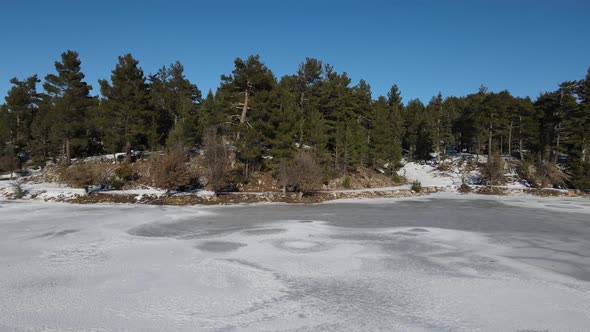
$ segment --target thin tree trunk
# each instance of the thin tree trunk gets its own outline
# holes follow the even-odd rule
[[[522,116],[519,116],[519,155],[521,162],[523,159],[523,148],[522,129]]]
[[[129,140],[127,139],[125,146],[126,158],[127,163],[131,163],[131,144]]]
[[[554,155],[554,162],[555,166],[557,164],[558,156],[560,145],[560,134],[557,135],[556,144],[556,149]]]
[[[582,154],[581,158],[583,164],[584,163],[586,162],[586,153],[587,149],[585,141],[586,141],[585,136],[582,140]]]
[[[439,160],[440,158],[440,140],[441,142],[440,135],[440,119],[437,119],[437,156]]]
[[[488,148],[488,163],[491,159],[492,149],[492,143],[493,125],[493,114],[494,113],[490,114],[490,124],[489,129]]]
[[[513,122],[512,118],[510,123],[509,130],[508,147],[509,160],[511,163],[512,159],[512,134],[513,126]]]
[[[20,116],[18,112],[17,111],[16,118],[16,144],[19,144],[20,140]],[[12,179],[12,176],[11,177]]]
[[[70,145],[70,141],[69,137],[66,137],[64,144],[64,153],[66,165],[70,165],[71,161]]]
[[[301,150],[303,143],[303,130],[305,117],[304,115],[305,113],[303,108],[304,100],[304,92],[302,92],[300,98],[300,111],[301,115],[299,133],[299,147]]]

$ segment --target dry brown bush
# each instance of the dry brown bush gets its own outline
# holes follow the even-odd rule
[[[12,173],[14,173],[17,169],[19,165],[18,164],[18,160],[15,156],[6,155],[0,157],[0,173],[10,172],[12,177]]]
[[[505,183],[504,174],[504,160],[500,156],[496,155],[491,157],[486,163],[480,166],[480,170],[481,174],[487,185],[499,185]]]
[[[78,163],[65,167],[61,167],[58,172],[58,177],[60,182],[65,183],[71,186],[81,188],[89,186],[96,185],[106,182],[108,179],[108,170],[99,163]]]
[[[153,157],[151,167],[152,184],[156,187],[168,190],[175,190],[190,184],[191,176],[187,162],[189,160],[187,152],[180,146],[170,150],[167,153]]]
[[[568,179],[567,175],[562,172],[556,165],[550,162],[542,161],[535,165],[527,163],[522,163],[519,169],[519,173],[521,177],[529,182],[533,187],[542,188],[551,187],[554,185],[562,185],[566,183]]]
[[[472,188],[468,185],[465,183],[463,183],[459,186],[458,191],[458,192],[466,194],[466,193],[470,193],[472,190]]]
[[[206,172],[207,186],[212,190],[217,192],[227,187],[229,180],[229,165],[228,150],[223,141],[223,137],[218,134],[215,129],[209,129],[204,138],[204,144],[203,148],[204,152],[204,160]]]
[[[451,162],[446,162],[442,161],[444,162],[440,162],[437,167],[437,170],[443,172],[447,172],[451,170],[452,166]]]
[[[289,182],[295,191],[303,193],[317,190],[322,184],[322,172],[320,167],[311,154],[307,152],[299,152],[290,163],[289,172]]]

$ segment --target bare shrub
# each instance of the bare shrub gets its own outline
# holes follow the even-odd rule
[[[544,188],[549,187],[555,185],[564,185],[568,179],[567,175],[566,175],[554,164],[550,162],[542,162],[538,167],[538,175],[540,179],[541,187]]]
[[[322,172],[319,165],[310,153],[302,151],[296,155],[290,164],[289,173],[290,184],[294,190],[303,193],[309,192],[318,189],[322,183]]]
[[[152,159],[151,173],[152,177],[152,184],[156,187],[168,190],[175,190],[181,187],[189,185],[191,178],[188,165],[188,155],[184,149],[180,147],[173,148],[166,153],[162,155],[156,156]]]
[[[472,188],[468,185],[465,183],[463,183],[459,186],[458,191],[459,192],[464,194],[469,193],[472,191]]]
[[[486,163],[480,166],[480,170],[482,177],[486,183],[486,184],[490,186],[497,185],[501,184],[505,182],[504,175],[504,161],[499,155],[495,155],[490,158]]]
[[[107,170],[99,164],[89,163],[77,163],[60,169],[58,175],[60,182],[65,183],[71,186],[82,188],[106,182],[108,178]]]
[[[5,155],[0,157],[0,173],[10,172],[12,178],[13,174],[18,168],[19,165],[18,160],[16,157],[9,155]]]
[[[452,168],[452,164],[449,162],[444,162],[444,161],[439,163],[436,169],[439,171],[443,172],[447,172],[451,170]]]
[[[562,185],[566,183],[568,179],[567,175],[562,172],[556,165],[550,162],[542,161],[535,165],[525,162],[523,162],[519,168],[519,175],[533,186],[539,188],[543,188],[555,185]]]
[[[219,135],[215,129],[209,129],[204,138],[204,144],[203,148],[204,152],[204,159],[206,171],[207,185],[212,191],[220,191],[228,185],[228,174],[229,166],[228,151],[223,141],[223,137]]]

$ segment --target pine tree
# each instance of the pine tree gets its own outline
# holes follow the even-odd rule
[[[249,110],[256,107],[253,97],[263,91],[270,91],[276,84],[276,79],[270,70],[261,61],[259,55],[251,55],[245,61],[240,58],[236,58],[234,62],[235,67],[231,75],[222,75],[221,79],[222,81],[219,93],[221,98],[229,102],[229,108],[237,108],[241,110],[238,120],[238,124],[236,132],[236,139],[239,140],[240,132],[241,128],[246,125]],[[230,115],[234,113],[229,109]],[[242,94],[242,99],[237,97]]]
[[[114,153],[122,150],[126,151],[128,162],[131,157],[131,148],[134,144],[154,148],[147,143],[148,131],[156,118],[149,104],[149,90],[142,69],[138,66],[139,62],[130,54],[118,57],[118,63],[112,72],[111,83],[105,80],[100,80],[102,98],[101,103],[103,118],[104,145],[107,151]]]
[[[42,94],[39,103],[39,112],[35,117],[31,125],[31,139],[28,146],[31,153],[31,158],[34,164],[43,167],[50,158],[56,158],[61,152],[59,148],[61,142],[57,142],[52,141],[52,126],[54,122],[52,118],[51,103],[49,96]]]
[[[273,108],[269,114],[268,127],[267,143],[270,148],[270,155],[276,160],[275,164],[278,164],[282,160],[286,161],[291,159],[294,155],[299,128],[295,125],[297,122],[297,97],[290,91],[288,82],[292,77],[285,77],[281,79],[273,97],[274,103]]]
[[[404,148],[408,150],[411,157],[417,160],[426,160],[431,158],[430,154],[434,149],[433,145],[432,130],[426,112],[426,108],[420,100],[416,99],[409,101],[409,102],[404,111],[404,120],[406,131],[403,141]]]
[[[318,93],[318,89],[322,82],[324,73],[322,62],[313,58],[306,58],[305,62],[300,64],[297,74],[290,77],[293,83],[289,84],[291,91],[297,99],[298,117],[297,123],[298,133],[298,142],[301,147],[304,143],[305,129],[311,121],[311,115],[314,110],[317,110],[318,103],[317,101],[319,97]]]
[[[36,89],[36,84],[41,81],[37,78],[36,74],[22,81],[15,78],[9,80],[13,85],[5,98],[6,103],[5,106],[10,114],[11,141],[10,144],[15,153],[24,152],[31,139],[31,125],[38,109],[39,96]]]
[[[387,166],[391,173],[395,170],[395,166],[401,159],[401,143],[396,130],[398,125],[395,117],[400,115],[399,111],[395,111],[385,98],[381,96],[373,104],[373,114],[372,121],[373,125],[371,138],[372,137],[371,145],[372,155],[375,159],[375,164],[383,167]]]
[[[390,89],[387,95],[387,104],[391,110],[391,121],[393,133],[397,141],[401,144],[401,138],[403,137],[405,129],[403,125],[403,116],[404,106],[402,100],[401,93],[397,85],[394,84]],[[399,148],[401,154],[401,145]]]
[[[11,145],[11,129],[10,125],[12,122],[10,118],[10,114],[6,105],[0,105],[0,156],[4,156],[9,152]]]
[[[51,121],[51,132],[54,140],[61,143],[65,163],[69,165],[72,155],[81,156],[86,154],[89,141],[89,130],[86,124],[89,109],[97,105],[97,99],[89,95],[92,87],[82,80],[86,77],[81,71],[81,63],[77,52],[69,50],[61,54],[61,62],[55,61],[55,68],[58,75],[50,74],[45,77],[44,89],[47,97]]]
[[[198,130],[198,118],[197,114],[199,105],[202,101],[201,91],[184,76],[184,68],[181,63],[177,61],[168,67],[164,67],[159,70],[157,74],[150,76],[150,90],[151,100],[155,110],[159,111],[156,131],[162,139],[158,144],[166,143],[169,147],[177,145],[181,145],[190,147],[200,142],[200,138]]]

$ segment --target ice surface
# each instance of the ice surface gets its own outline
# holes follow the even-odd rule
[[[590,323],[590,223],[587,201],[527,198],[500,200],[470,196],[451,196],[447,194],[418,199],[308,205],[245,205],[229,207],[173,207],[117,205],[77,205],[28,201],[0,201],[0,330],[110,331],[115,330],[145,331],[179,330],[184,331],[298,331],[302,330],[339,331],[452,331],[586,330]]]

